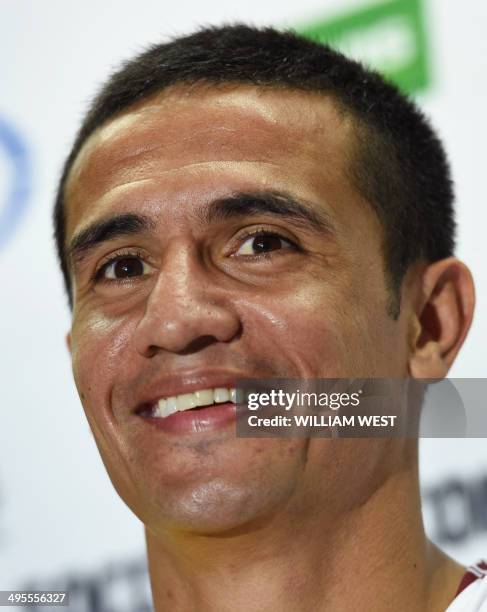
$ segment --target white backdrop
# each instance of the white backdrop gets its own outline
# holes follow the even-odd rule
[[[8,200],[19,199],[18,222],[1,217],[0,250],[1,298],[0,337],[1,406],[0,447],[0,590],[32,586],[45,589],[68,583],[86,596],[85,610],[106,610],[99,597],[117,582],[125,586],[134,600],[145,601],[143,532],[140,524],[115,494],[102,466],[74,387],[64,337],[71,323],[51,237],[51,209],[60,168],[90,97],[112,68],[147,44],[198,25],[239,19],[256,24],[293,25],[314,16],[325,16],[368,3],[372,0],[302,0],[285,4],[277,0],[230,3],[220,0],[165,3],[160,0],[130,1],[3,0],[0,6],[0,134],[0,216]],[[478,304],[475,323],[450,376],[474,378],[486,377],[487,299],[487,271],[485,160],[487,89],[487,6],[483,0],[430,0],[426,3],[432,84],[419,100],[444,140],[451,159],[456,184],[459,230],[458,255],[470,266],[476,279]],[[422,485],[424,490],[424,513],[430,534],[455,557],[466,564],[487,555],[487,441],[475,440],[424,440],[421,444]],[[144,610],[143,604],[124,604],[114,610]],[[16,168],[21,173],[16,194],[11,193]]]

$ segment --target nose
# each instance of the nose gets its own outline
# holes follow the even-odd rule
[[[196,351],[214,342],[229,342],[240,333],[241,325],[240,319],[226,298],[224,290],[217,286],[216,282],[195,253],[190,248],[174,245],[166,253],[156,282],[147,300],[145,311],[135,330],[135,342],[137,350],[142,356],[150,357],[161,351],[183,354]]]

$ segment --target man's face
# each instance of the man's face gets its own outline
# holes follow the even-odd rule
[[[272,439],[236,438],[234,421],[201,419],[194,410],[181,427],[160,428],[139,413],[149,400],[206,388],[233,386],[236,378],[291,377],[403,377],[407,372],[408,345],[404,313],[396,322],[386,314],[390,296],[386,288],[382,250],[383,234],[376,216],[349,179],[348,169],[353,152],[353,121],[339,112],[331,100],[311,94],[240,87],[226,90],[176,90],[143,103],[104,125],[87,141],[74,166],[67,187],[67,244],[90,224],[125,214],[142,215],[150,224],[128,234],[109,233],[83,254],[71,268],[74,303],[70,344],[75,382],[101,454],[117,491],[140,518],[155,531],[174,527],[215,531],[235,527],[283,509],[303,508],[303,504],[326,504],[330,512],[365,495],[381,475],[391,444],[380,440]],[[124,262],[106,263],[121,254]]]

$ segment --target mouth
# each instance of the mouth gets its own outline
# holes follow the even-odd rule
[[[178,412],[196,411],[216,405],[226,403],[236,403],[236,389],[231,387],[215,387],[213,388],[197,390],[193,392],[167,397],[162,397],[151,403],[143,405],[138,409],[137,413],[144,418],[151,418],[164,419]]]
[[[178,434],[188,434],[206,432],[218,429],[236,421],[236,387],[211,387],[177,395],[162,397],[140,406],[136,414],[150,424],[163,431]]]

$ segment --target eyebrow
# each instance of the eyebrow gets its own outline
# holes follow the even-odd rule
[[[236,193],[214,200],[207,206],[201,208],[196,214],[200,222],[207,225],[220,221],[251,215],[266,214],[287,218],[304,227],[309,227],[321,233],[331,234],[335,232],[334,227],[328,214],[323,210],[316,211],[316,205],[296,198],[285,192],[266,191],[264,192],[254,192]],[[156,224],[153,219],[139,213],[125,213],[111,216],[95,221],[73,237],[66,251],[67,260],[74,266],[87,256],[96,246],[123,236],[136,235],[155,232]]]
[[[329,215],[323,210],[317,210],[317,206],[310,202],[298,199],[286,192],[267,191],[263,192],[238,193],[213,201],[210,205],[201,211],[200,218],[204,223],[209,224],[218,221],[251,215],[268,214],[287,218],[302,226],[310,227],[319,232],[333,234],[335,229]]]
[[[78,263],[94,248],[98,245],[115,239],[122,236],[134,235],[146,232],[154,232],[156,225],[152,219],[144,215],[132,213],[125,213],[105,218],[94,222],[81,231],[73,237],[66,251],[66,258],[73,266]]]

